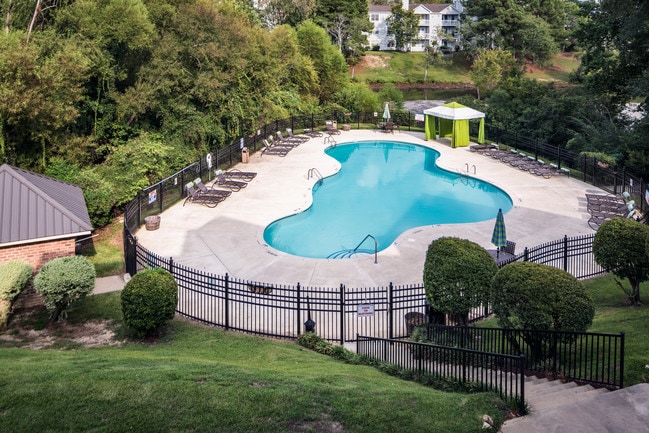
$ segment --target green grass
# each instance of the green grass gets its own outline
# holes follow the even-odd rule
[[[446,58],[438,57],[431,60],[429,64],[428,77],[424,81],[425,61],[424,53],[414,52],[407,53],[395,52],[382,52],[372,51],[366,53],[366,59],[380,59],[385,65],[371,67],[367,65],[363,68],[363,63],[356,68],[354,78],[359,81],[371,83],[418,84],[425,83],[470,84],[471,80],[469,76],[470,63],[462,53],[455,53],[453,57]],[[579,67],[580,59],[572,53],[560,53],[554,57],[548,66],[544,68],[528,67],[525,75],[530,78],[547,81],[569,82],[570,73]]]
[[[108,276],[123,273],[124,268],[122,238],[123,224],[119,221],[115,221],[110,224],[99,231],[96,237],[89,241],[82,243],[81,250],[81,254],[86,257],[95,265],[95,269],[98,277]]]
[[[470,83],[468,76],[468,63],[462,55],[457,54],[451,58],[438,58],[430,62],[426,81],[424,81],[425,65],[425,58],[424,53],[413,52],[409,53],[391,52],[368,52],[367,56],[375,56],[381,59],[387,67],[380,66],[363,68],[355,73],[355,80],[371,83],[458,83]]]
[[[608,276],[585,281],[587,291],[592,297],[596,306],[596,314],[592,326],[588,331],[597,332],[616,333],[625,332],[625,386],[649,381],[649,369],[644,367],[649,364],[649,308],[647,304],[640,306],[628,306],[625,294],[614,281],[614,276]],[[649,298],[649,283],[643,283],[639,294],[645,298],[645,303]],[[626,279],[623,283],[628,290],[630,286]]]
[[[580,61],[573,53],[560,53],[553,58],[548,67],[540,69],[538,68],[528,68],[526,75],[529,78],[540,80],[548,81],[569,82],[570,74],[579,67]]]
[[[480,432],[482,414],[488,414],[501,423],[503,419],[502,403],[491,393],[468,394],[443,392],[387,375],[372,367],[349,365],[303,348],[294,343],[231,333],[177,319],[172,322],[162,338],[147,342],[128,342],[118,347],[87,348],[59,343],[59,349],[36,350],[12,347],[12,343],[1,341],[0,360],[3,370],[0,386],[0,431],[31,432],[195,432],[384,432],[407,431],[430,432]],[[107,319],[120,328],[119,292],[88,297],[72,312],[70,319],[74,324],[87,319]]]

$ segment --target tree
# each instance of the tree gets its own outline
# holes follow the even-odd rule
[[[297,36],[301,52],[310,59],[318,76],[319,83],[318,96],[321,103],[326,102],[332,99],[334,94],[344,87],[348,81],[347,76],[347,66],[343,56],[331,42],[324,29],[309,21],[305,21],[297,28]]]
[[[529,262],[515,262],[507,265],[498,271],[492,282],[492,305],[499,324],[504,328],[546,331],[559,330],[564,331],[585,332],[592,323],[594,316],[594,305],[581,282],[568,273],[560,269],[545,265]],[[544,354],[543,347],[549,343],[549,354],[556,354],[557,339],[546,337],[541,333],[523,333],[522,337],[531,348],[531,364]]]
[[[491,49],[499,48],[510,51],[520,64],[529,61],[542,63],[547,61],[552,54],[558,51],[558,43],[552,38],[553,29],[562,29],[565,24],[565,14],[557,14],[556,10],[562,0],[539,1],[491,0],[465,0],[466,16],[475,16],[476,20],[468,20],[463,27],[464,34],[469,46],[473,44],[472,39],[479,39],[477,45]]]
[[[583,332],[591,325],[594,314],[594,306],[582,283],[570,274],[560,269],[545,265],[529,262],[513,262],[499,270],[492,282],[493,310],[501,326],[507,328],[545,330],[558,330]]]
[[[404,10],[401,3],[396,3],[391,8],[391,15],[387,18],[386,23],[389,34],[393,34],[395,38],[395,45],[397,50],[409,50],[410,45],[417,36],[418,32],[419,18],[412,9]]]
[[[423,281],[429,303],[433,310],[451,315],[455,322],[460,325],[466,325],[468,321],[468,315],[471,310],[487,303],[490,296],[491,281],[498,270],[497,264],[488,252],[477,244],[468,240],[451,237],[442,237],[432,242],[428,247],[424,269]]]
[[[260,12],[262,22],[269,28],[273,28],[279,25],[286,24],[294,27],[300,24],[301,22],[311,18],[314,12],[316,4],[316,0],[269,0]]]
[[[473,63],[469,74],[477,90],[478,99],[480,99],[480,93],[489,93],[496,89],[512,68],[515,68],[515,61],[510,52],[499,50],[485,50],[480,52]]]
[[[596,262],[618,277],[628,279],[632,290],[627,290],[620,281],[615,280],[617,285],[623,290],[631,304],[640,305],[640,283],[649,280],[649,227],[630,219],[614,218],[604,222],[599,228],[593,242],[593,252]]]
[[[373,26],[369,19],[369,9],[367,0],[316,0],[316,10],[314,14],[314,20],[322,27],[331,33],[334,42],[341,48],[340,52],[344,55],[345,59],[350,59],[352,64],[362,56],[366,48],[367,40],[366,33],[372,31]]]

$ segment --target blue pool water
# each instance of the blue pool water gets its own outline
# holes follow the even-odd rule
[[[477,222],[495,218],[499,208],[506,212],[512,208],[511,198],[502,190],[490,184],[468,176],[443,170],[435,164],[440,152],[422,146],[390,141],[369,141],[343,144],[327,149],[326,153],[341,163],[340,172],[316,184],[313,189],[313,204],[305,211],[273,222],[264,231],[264,242],[276,249],[292,255],[314,258],[326,258],[336,252],[353,249],[369,234],[377,239],[379,251],[389,247],[402,232],[415,227],[440,224]],[[368,238],[360,248],[374,251],[374,242]]]

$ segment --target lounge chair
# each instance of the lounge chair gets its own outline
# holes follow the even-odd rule
[[[286,156],[291,149],[290,147],[276,146],[271,145],[267,139],[262,140],[264,144],[264,148],[261,153],[261,157],[265,154],[281,156],[282,157]]]
[[[200,194],[216,196],[217,197],[221,197],[224,199],[228,197],[232,194],[232,191],[228,191],[224,190],[216,189],[212,187],[208,187],[204,184],[200,178],[196,178],[193,182],[195,187],[199,192]]]
[[[277,136],[277,140],[276,140],[280,145],[282,144],[288,146],[286,147],[291,146],[295,147],[302,143],[303,143],[303,141],[299,139],[295,138],[285,137],[282,135],[281,131],[277,131],[276,136]]]
[[[311,137],[304,135],[294,135],[292,129],[290,128],[286,128],[286,132],[289,138],[299,140],[303,142],[305,142],[311,139]]]
[[[387,121],[384,127],[384,132],[387,133],[394,133],[394,123],[391,121]]]
[[[202,194],[195,186],[193,182],[190,182],[184,186],[188,194],[183,204],[184,207],[188,200],[194,203],[202,204],[208,207],[213,208],[215,207],[227,197],[220,195],[206,194]]]
[[[308,136],[312,138],[317,137],[322,137],[322,132],[316,130],[304,128],[303,134]]]
[[[469,146],[469,150],[472,152],[482,153],[491,150],[497,150],[498,148],[496,145],[492,144],[475,144]]]
[[[257,173],[256,172],[242,171],[238,169],[232,169],[228,171],[219,170],[215,170],[215,175],[223,174],[227,179],[238,180],[249,182],[256,177]]]
[[[337,135],[341,134],[341,131],[334,127],[333,122],[334,121],[326,121],[326,132],[331,135]]]
[[[240,190],[248,185],[247,182],[240,181],[226,178],[225,174],[217,174],[211,187],[217,186],[228,189],[235,192]]]

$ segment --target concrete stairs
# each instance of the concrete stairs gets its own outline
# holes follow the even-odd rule
[[[579,385],[574,382],[563,383],[558,380],[553,380],[541,379],[534,377],[527,377],[525,384],[525,399],[530,411],[529,415],[513,419],[505,422],[501,429],[503,433],[535,433],[543,431],[535,429],[536,420],[541,417],[550,410],[557,408],[566,408],[575,403],[589,400],[610,392],[610,391],[604,388],[595,388],[590,385]]]

